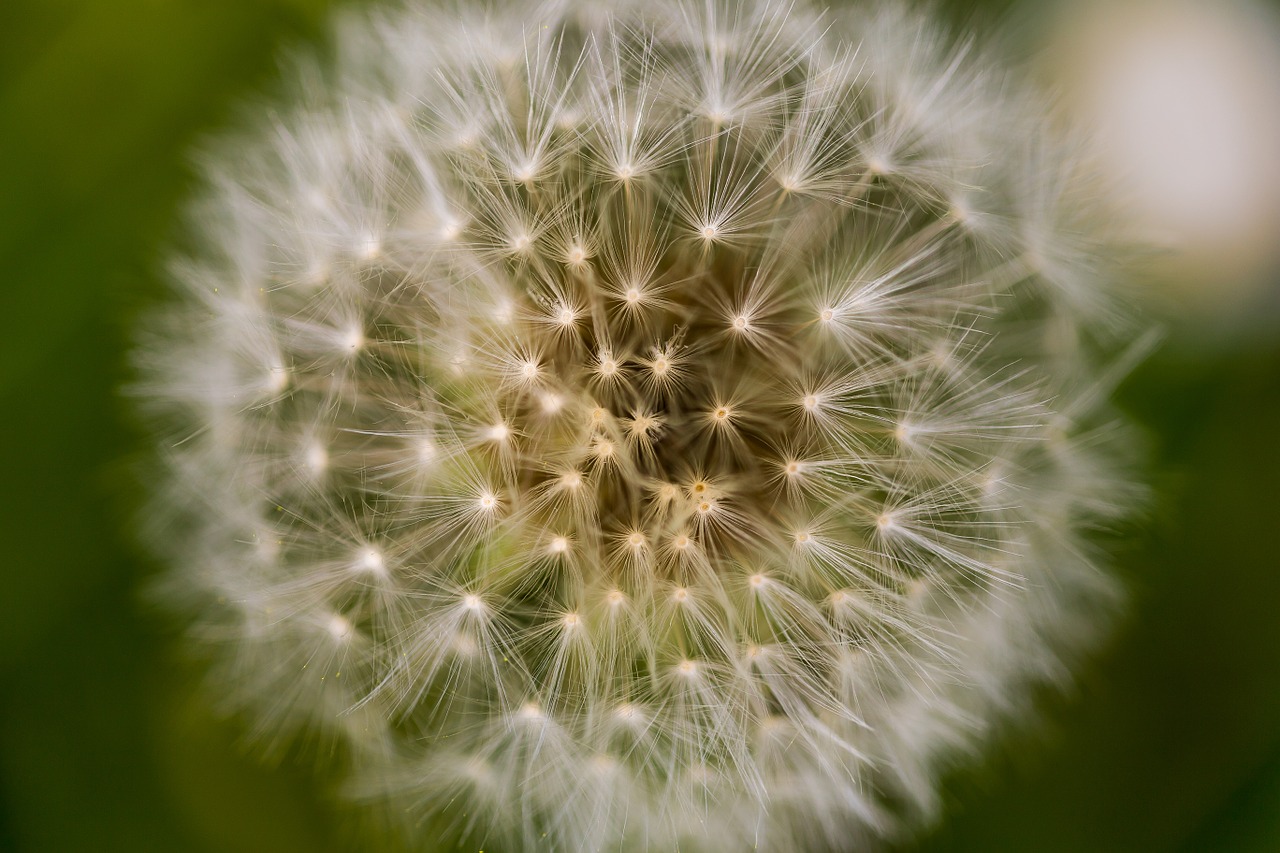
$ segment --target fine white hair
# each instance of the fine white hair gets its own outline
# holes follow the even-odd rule
[[[343,749],[351,794],[404,816],[423,843],[489,843],[502,850],[801,850],[870,845],[935,812],[939,770],[1025,704],[1028,685],[1064,678],[1070,658],[1095,638],[1117,596],[1087,536],[1133,507],[1124,433],[1105,408],[1113,378],[1098,371],[1130,329],[1112,294],[1116,252],[1090,188],[1083,149],[979,49],[893,3],[820,13],[803,2],[514,0],[479,5],[412,3],[342,17],[330,60],[298,60],[291,100],[211,149],[206,197],[192,214],[199,245],[173,264],[174,298],[143,330],[136,393],[164,434],[154,539],[172,564],[163,591],[192,618],[194,640],[212,649],[215,694],[250,718],[267,749],[316,736]]]

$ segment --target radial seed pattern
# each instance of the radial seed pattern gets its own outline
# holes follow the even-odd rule
[[[895,8],[820,16],[799,5],[570,3],[462,14],[408,8],[345,21],[332,69],[303,64],[298,107],[275,114],[256,140],[239,140],[215,163],[201,249],[175,268],[182,294],[142,351],[146,398],[173,423],[165,498],[186,526],[165,533],[177,566],[168,587],[199,608],[199,638],[218,647],[218,690],[257,718],[263,740],[283,743],[301,731],[326,733],[352,756],[359,796],[408,806],[430,835],[485,839],[505,850],[796,849],[888,834],[902,813],[931,809],[937,762],[1010,709],[1023,683],[1059,675],[1061,654],[1086,639],[1111,587],[1094,569],[1079,534],[1126,505],[1088,356],[1107,320],[1102,241],[1078,185],[1076,156],[1010,81]]]

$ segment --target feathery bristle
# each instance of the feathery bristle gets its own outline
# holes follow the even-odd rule
[[[953,750],[971,743],[1089,636],[1114,591],[1086,556],[1085,529],[1133,502],[1091,377],[1093,354],[1111,347],[1104,224],[1072,182],[1080,162],[1028,97],[973,50],[893,5],[819,15],[800,2],[511,2],[464,13],[414,5],[344,18],[334,68],[301,70],[299,102],[214,158],[209,201],[197,213],[207,248],[173,268],[180,295],[139,352],[142,397],[168,424],[162,502],[182,523],[160,543],[176,564],[167,588],[199,612],[199,640],[222,648],[214,677],[230,705],[252,709],[268,742],[321,732],[351,751],[356,795],[401,806],[437,831],[514,850],[807,849],[878,838],[934,807],[936,770]]]

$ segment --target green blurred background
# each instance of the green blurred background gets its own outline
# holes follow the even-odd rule
[[[270,86],[280,45],[322,39],[329,0],[0,0],[0,555],[0,851],[333,851],[358,848],[305,766],[266,768],[254,762],[229,724],[210,719],[192,699],[193,674],[174,651],[175,629],[143,604],[138,586],[158,569],[131,540],[139,499],[135,462],[147,444],[120,395],[131,321],[162,292],[158,260],[195,183],[188,152],[202,137],[233,121],[238,100]],[[1266,331],[1203,341],[1174,313],[1165,344],[1122,388],[1122,403],[1147,431],[1156,495],[1141,531],[1121,538],[1119,561],[1133,600],[1127,616],[1070,697],[1044,696],[1042,720],[1004,739],[985,762],[954,775],[946,785],[949,819],[917,846],[925,851],[1280,851],[1280,419],[1280,336]],[[959,19],[1036,21],[1035,11],[1001,2],[950,4]]]

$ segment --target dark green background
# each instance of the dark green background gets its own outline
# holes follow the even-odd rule
[[[158,257],[175,232],[176,211],[194,184],[186,153],[204,135],[232,121],[236,99],[270,84],[280,43],[320,38],[327,0],[0,0],[0,564],[0,851],[330,851],[352,848],[305,766],[261,768],[239,746],[234,726],[212,722],[191,699],[192,675],[173,653],[173,628],[143,605],[137,588],[156,568],[131,541],[140,490],[135,461],[146,444],[120,396],[130,324],[139,309],[161,294]],[[1157,493],[1142,532],[1123,537],[1120,561],[1133,603],[1110,645],[1067,699],[1046,696],[1042,721],[1007,738],[985,764],[954,776],[947,786],[950,820],[920,845],[927,851],[1280,851],[1280,539],[1280,340],[1262,336],[1210,350],[1195,348],[1175,321],[1163,348],[1125,385],[1122,402],[1147,430]]]

